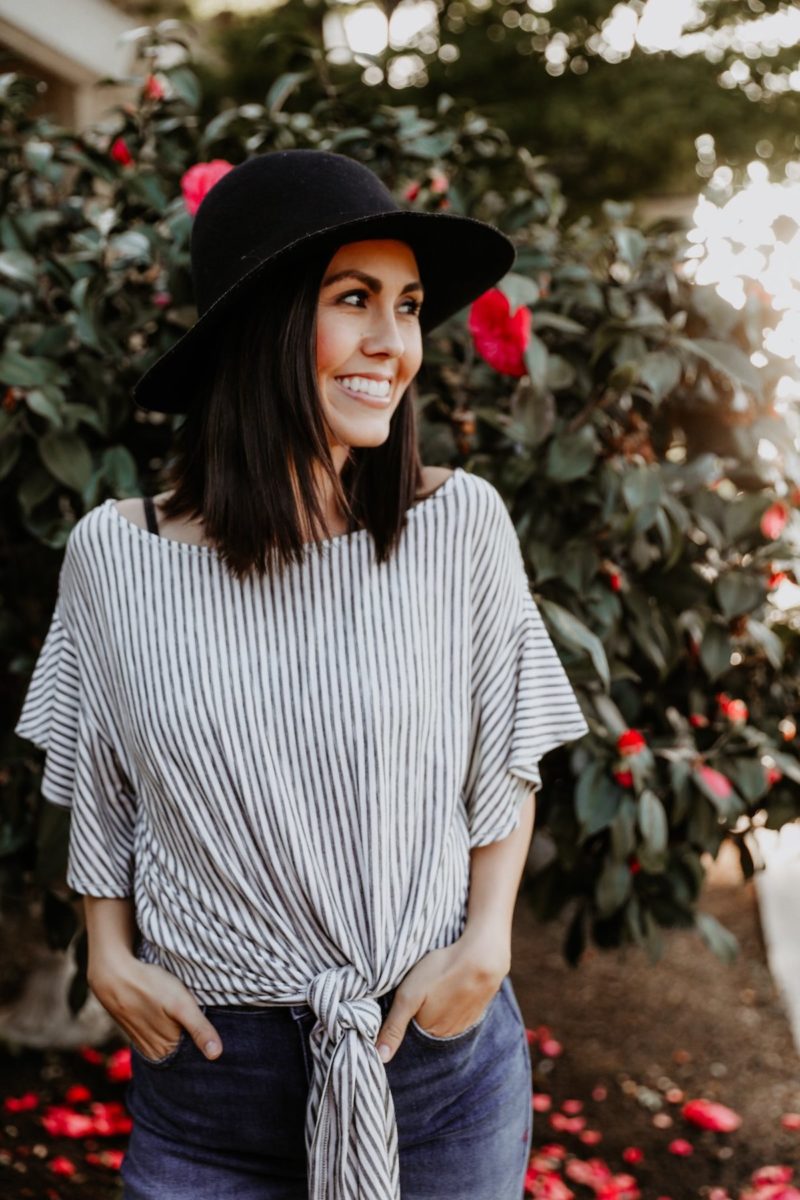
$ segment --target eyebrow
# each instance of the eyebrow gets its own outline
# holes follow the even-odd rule
[[[347,278],[357,278],[377,294],[381,292],[383,286],[381,280],[358,269],[344,269],[328,276],[323,282],[322,287],[327,287]],[[401,290],[400,295],[413,291],[425,291],[420,280],[414,280],[405,284]]]

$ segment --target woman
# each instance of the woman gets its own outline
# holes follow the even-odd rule
[[[143,409],[188,412],[158,506],[110,499],[78,520],[68,539],[55,612],[15,731],[47,750],[42,794],[72,809],[68,883],[85,897],[91,989],[131,1039],[133,1072],[127,1100],[135,1123],[122,1171],[126,1200],[300,1200],[520,1200],[531,1139],[530,1064],[525,1028],[509,979],[511,918],[530,838],[541,755],[588,729],[530,594],[514,526],[498,492],[481,477],[419,466],[412,383],[422,363],[422,334],[482,293],[511,267],[514,250],[501,232],[467,217],[401,211],[372,171],[348,158],[322,151],[282,151],[250,158],[214,184],[195,215],[191,256],[199,320],[139,381],[134,398]]]

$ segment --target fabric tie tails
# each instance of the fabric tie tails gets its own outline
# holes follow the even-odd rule
[[[313,1071],[306,1113],[305,1133],[309,1175],[309,1200],[400,1200],[398,1141],[394,1106],[384,1065],[377,1054],[376,1039],[383,1020],[379,1003],[367,994],[368,984],[350,964],[329,969],[314,977],[308,988],[307,1002],[317,1018],[310,1035]]]

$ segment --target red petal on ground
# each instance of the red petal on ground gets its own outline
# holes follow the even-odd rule
[[[91,1100],[92,1094],[89,1088],[81,1084],[76,1084],[69,1087],[65,1095],[65,1099],[68,1103],[72,1104]]]
[[[550,1111],[552,1104],[552,1099],[550,1095],[542,1093],[535,1093],[532,1099],[532,1106],[535,1112],[545,1113]]]
[[[719,1132],[732,1132],[741,1126],[741,1117],[735,1111],[720,1103],[704,1099],[695,1099],[687,1102],[682,1109],[682,1114],[687,1120],[701,1128]]]
[[[579,1138],[582,1143],[588,1145],[594,1145],[599,1144],[602,1140],[603,1135],[599,1130],[589,1129],[585,1129],[578,1134]]]
[[[581,1116],[569,1117],[562,1113],[556,1112],[550,1114],[549,1118],[551,1126],[559,1132],[574,1133],[578,1133],[585,1128],[586,1122],[586,1118]]]
[[[563,1112],[569,1115],[575,1115],[581,1112],[584,1106],[582,1101],[578,1099],[565,1099],[561,1106]]]
[[[64,1176],[71,1176],[75,1174],[77,1169],[73,1161],[63,1156],[58,1156],[49,1161],[49,1168],[56,1174]]]
[[[760,1168],[753,1172],[751,1178],[751,1182],[758,1187],[776,1183],[787,1183],[791,1181],[793,1174],[793,1169],[787,1165],[768,1165]]]
[[[800,1113],[784,1113],[781,1119],[781,1126],[787,1130],[796,1131],[800,1130]]]
[[[549,1037],[540,1042],[540,1049],[543,1054],[548,1057],[557,1057],[561,1055],[563,1051],[563,1046],[554,1038]]]
[[[39,1119],[45,1130],[53,1137],[83,1138],[94,1132],[94,1121],[90,1116],[78,1113],[68,1107],[60,1105],[51,1105]]]
[[[641,1148],[633,1146],[628,1146],[622,1152],[622,1160],[629,1164],[634,1165],[643,1161],[644,1157],[644,1153]]]
[[[691,1143],[684,1139],[678,1138],[669,1143],[668,1148],[669,1152],[677,1156],[690,1156],[693,1152],[693,1147]]]
[[[591,1094],[594,1101],[601,1102],[607,1098],[607,1088],[603,1084],[598,1084],[593,1089]]]
[[[79,1047],[78,1052],[85,1062],[97,1065],[104,1063],[104,1057],[101,1052],[87,1045]]]
[[[36,1093],[30,1092],[17,1097],[7,1097],[4,1101],[4,1107],[6,1111],[15,1113],[20,1112],[29,1111],[37,1107],[40,1099]]]

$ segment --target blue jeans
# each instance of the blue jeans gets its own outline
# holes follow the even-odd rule
[[[200,1005],[223,1039],[223,1054],[215,1061],[207,1060],[183,1029],[177,1046],[163,1060],[151,1061],[132,1046],[132,1077],[125,1097],[134,1122],[121,1172],[124,1183],[123,1200],[307,1200],[304,1118],[311,1068],[309,1033],[315,1019],[308,1005],[254,1008]],[[450,1037],[435,1037],[412,1021],[398,1050],[386,1068],[397,1120],[402,1200],[522,1200],[532,1137],[531,1062],[524,1022],[508,975],[475,1024]],[[395,990],[378,999],[385,1018]]]

